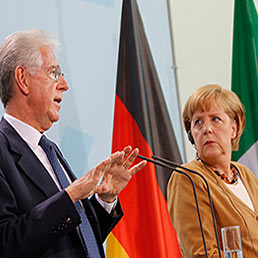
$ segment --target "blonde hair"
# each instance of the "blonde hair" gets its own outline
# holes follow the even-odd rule
[[[187,133],[191,130],[191,123],[193,115],[197,110],[209,110],[211,106],[214,102],[220,106],[221,106],[231,119],[236,121],[237,125],[237,129],[236,136],[232,141],[232,150],[238,150],[239,142],[241,136],[243,132],[245,124],[245,119],[244,108],[242,104],[237,95],[233,92],[229,90],[223,89],[218,85],[205,85],[195,90],[193,94],[189,97],[184,107],[183,114],[183,120],[185,129]]]

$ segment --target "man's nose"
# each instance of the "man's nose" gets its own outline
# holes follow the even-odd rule
[[[57,85],[57,89],[64,91],[66,91],[70,88],[69,87],[63,75],[60,75],[58,79]]]

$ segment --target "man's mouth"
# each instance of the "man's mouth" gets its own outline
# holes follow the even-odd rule
[[[60,104],[62,100],[61,98],[55,98],[54,101]]]

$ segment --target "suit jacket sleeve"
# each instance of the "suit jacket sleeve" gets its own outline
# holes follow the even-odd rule
[[[44,167],[24,141],[22,140],[12,128],[2,121],[0,125],[0,229],[0,258],[54,257],[67,258],[78,257],[77,251],[68,251],[72,248],[77,249],[81,249],[81,244],[77,233],[76,228],[81,222],[80,217],[74,205],[65,190],[60,192]],[[102,256],[104,255],[102,245],[102,243],[109,232],[119,220],[122,215],[119,204],[116,209],[120,216],[113,216],[107,213],[97,202],[93,196],[92,200],[83,200],[84,206],[96,236]]]
[[[119,201],[119,199],[116,206],[110,215],[99,203],[93,194],[92,198],[83,200],[82,202],[84,206],[86,214],[90,222],[96,236],[97,236],[97,240],[100,246],[103,242],[104,242],[107,236],[118,222],[121,218],[123,216],[123,212]],[[57,153],[57,155],[62,165],[69,175],[72,180],[76,179],[69,164],[65,159],[62,154],[57,145],[55,145],[55,149]]]
[[[0,170],[0,253],[0,257],[5,258],[28,257],[39,254],[56,243],[66,234],[77,226],[80,222],[80,218],[71,200],[65,191],[59,192],[43,201],[42,201],[37,204],[30,204],[29,202],[33,203],[37,200],[32,200],[32,196],[28,196],[25,188],[23,192],[20,190],[20,198],[16,197],[17,189],[12,189],[15,185],[10,184],[3,174],[3,170]],[[25,198],[28,200],[21,201],[19,200]]]

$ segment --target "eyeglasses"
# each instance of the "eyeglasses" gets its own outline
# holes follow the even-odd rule
[[[55,65],[57,66],[51,66],[47,69],[47,73],[48,73],[50,79],[55,80],[57,83],[58,81],[58,80],[61,75],[64,76],[64,73],[61,72],[61,69],[59,65]]]
[[[64,73],[61,72],[61,69],[59,65],[53,66],[55,65],[51,66],[50,66],[44,69],[43,67],[43,69],[47,74],[50,79],[55,81],[58,82],[58,80],[61,75],[64,76]],[[30,65],[29,68],[30,66],[29,72],[33,74],[39,69],[39,66],[35,65]],[[23,67],[25,67],[24,64]]]

